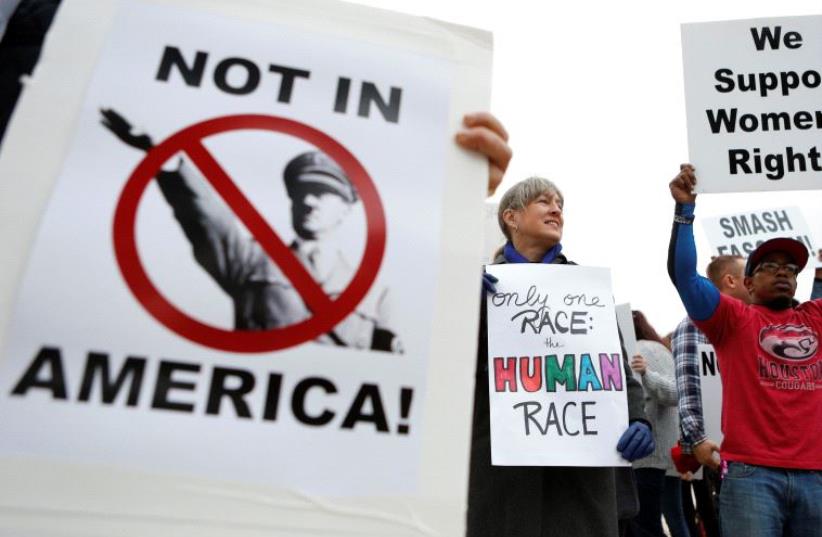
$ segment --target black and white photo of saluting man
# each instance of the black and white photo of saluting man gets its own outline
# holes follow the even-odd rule
[[[182,159],[172,171],[161,170],[156,177],[158,185],[192,247],[195,259],[230,297],[233,305],[235,330],[265,330],[293,325],[312,316],[299,293],[254,238],[242,233],[238,219],[221,198],[211,191],[205,178],[191,165]],[[290,160],[283,173],[286,191],[291,201],[291,221],[296,237],[288,247],[330,299],[334,299],[343,292],[356,270],[347,260],[334,235],[358,200],[358,193],[341,167],[321,151],[307,151]],[[332,329],[314,340],[319,343],[355,348],[402,353],[399,336],[390,327],[388,289],[372,288],[355,310]],[[149,135],[133,133],[131,124],[113,109],[102,109],[102,124],[127,145],[146,152],[155,145]]]

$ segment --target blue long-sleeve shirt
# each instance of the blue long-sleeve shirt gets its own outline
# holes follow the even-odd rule
[[[695,204],[683,204],[677,203],[669,248],[668,261],[668,269],[669,275],[677,290],[690,318],[697,321],[709,319],[719,304],[720,295],[718,290],[711,281],[697,273],[696,268],[697,257],[692,224],[678,221],[692,219],[694,214]]]
[[[693,219],[695,204],[683,204],[677,203],[669,248],[668,263],[668,272],[691,319],[705,320],[713,314],[719,303],[719,291],[711,281],[699,275],[696,270],[697,257],[692,225],[684,222]],[[694,444],[705,438],[704,420],[701,398],[701,382],[697,357],[697,347],[699,343],[707,342],[707,338],[697,329],[689,319],[684,319],[677,328],[672,339],[676,367],[677,385],[679,396],[678,403],[683,450],[690,452]]]

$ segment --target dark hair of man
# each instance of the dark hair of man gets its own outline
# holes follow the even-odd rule
[[[632,313],[634,327],[637,340],[648,340],[657,342],[663,345],[665,345],[664,341],[650,324],[642,312],[638,310],[633,310]]]
[[[714,284],[715,286],[720,287],[722,279],[726,274],[731,273],[736,276],[734,268],[738,266],[738,262],[745,259],[741,256],[737,255],[721,255],[713,258],[711,262],[708,265],[706,270],[707,276]],[[741,273],[741,268],[739,272]]]

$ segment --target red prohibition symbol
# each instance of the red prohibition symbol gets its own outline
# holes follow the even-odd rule
[[[374,183],[362,165],[343,145],[324,133],[307,125],[289,119],[265,115],[234,115],[210,119],[184,128],[151,149],[130,176],[119,198],[113,221],[113,239],[115,255],[121,272],[133,295],[152,316],[166,327],[184,338],[214,349],[236,352],[255,353],[285,349],[313,339],[330,330],[350,314],[365,296],[376,278],[385,251],[386,229],[385,214]],[[283,272],[298,292],[312,313],[307,319],[291,325],[262,331],[227,330],[206,324],[191,317],[166,299],[151,281],[140,259],[136,241],[136,214],[144,192],[165,162],[178,152],[184,152],[195,164],[271,259]],[[264,130],[282,133],[302,139],[324,152],[341,166],[356,189],[363,203],[367,227],[366,242],[361,262],[348,286],[338,297],[332,300],[313,279],[305,268],[230,178],[201,142],[208,136],[235,130]]]

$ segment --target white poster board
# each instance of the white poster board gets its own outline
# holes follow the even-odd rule
[[[614,310],[609,269],[563,265],[518,264],[487,266],[486,270],[498,278],[497,292],[488,298],[488,363],[492,464],[504,466],[619,466],[628,464],[616,450],[617,442],[629,423],[623,363]]]
[[[822,124],[822,59],[822,15],[685,24],[681,27],[690,162],[695,166],[698,179],[697,192],[728,192],[815,189],[822,187],[822,146],[819,135]]]
[[[638,355],[636,334],[634,329],[633,316],[630,303],[623,303],[615,306],[615,311],[619,330],[622,336],[622,341],[627,354],[629,364],[633,356]],[[637,381],[641,383],[641,375],[632,369],[631,374]]]
[[[462,533],[471,406],[475,337],[482,238],[467,240],[456,230],[481,226],[487,164],[458,150],[451,140],[465,112],[488,108],[490,35],[437,22],[332,2],[211,2],[122,0],[102,7],[96,1],[64,1],[32,83],[24,95],[5,141],[0,166],[4,250],[18,252],[19,266],[3,266],[0,356],[0,480],[27,485],[0,491],[1,532],[113,534],[173,533],[181,521],[199,520],[198,534],[231,534],[252,519],[263,534],[292,535],[295,530],[368,534]],[[134,148],[146,142],[136,132],[149,133],[153,147]],[[415,266],[416,282],[405,281],[407,266]],[[62,89],[66,78],[80,78],[78,86]],[[421,206],[429,217],[417,222]]]
[[[818,250],[814,239],[800,209],[795,207],[752,210],[702,219],[702,224],[714,255],[737,255],[746,257],[763,242],[772,238],[783,237],[793,238],[805,244],[809,250],[810,260],[818,266],[820,265],[816,255]]]
[[[705,433],[707,437],[720,446],[723,438],[721,425],[722,403],[722,387],[718,360],[713,346],[708,344],[699,344],[697,348],[700,372],[701,396]]]

